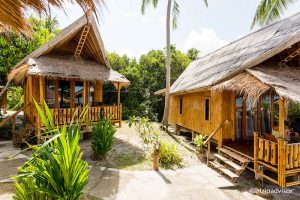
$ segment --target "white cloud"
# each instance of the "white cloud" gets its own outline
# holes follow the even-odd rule
[[[199,33],[198,31],[192,30],[187,38],[184,43],[184,49],[187,50],[191,48],[196,48],[200,50],[202,56],[215,50],[227,44],[228,43],[227,41],[220,38],[219,38],[214,30],[209,28],[201,28]]]

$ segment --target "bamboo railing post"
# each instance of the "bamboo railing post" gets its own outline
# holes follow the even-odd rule
[[[15,116],[12,120],[12,131],[13,145],[16,145],[17,141],[16,143],[17,136],[16,138],[16,130],[15,132],[16,124],[16,119]]]
[[[223,138],[222,131],[223,133],[223,129],[221,126],[221,128],[218,133],[219,134],[218,141],[218,154],[220,154],[220,149],[222,148]],[[224,125],[220,125],[222,126]]]
[[[258,172],[258,147],[259,149],[258,144],[258,137],[259,133],[258,132],[254,132],[254,165],[255,179],[257,180],[259,179]]]
[[[207,166],[209,164],[210,152],[210,147],[211,143],[209,140],[208,144],[207,153]]]
[[[281,138],[279,138],[278,141],[278,185],[283,188],[284,187],[286,187],[286,148],[287,142]]]

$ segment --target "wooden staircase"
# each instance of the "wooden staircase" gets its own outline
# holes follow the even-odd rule
[[[228,148],[224,147],[220,148],[219,149],[219,153],[215,153],[214,155],[214,159],[212,160],[208,160],[208,166],[209,166],[219,171],[220,173],[225,175],[229,177],[232,182],[235,182],[237,179],[242,173],[250,162],[250,159],[243,156]]]

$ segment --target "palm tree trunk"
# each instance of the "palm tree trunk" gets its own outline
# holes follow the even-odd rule
[[[163,116],[162,123],[164,126],[168,126],[169,107],[170,97],[170,84],[171,68],[170,63],[171,65],[170,58],[170,30],[171,14],[171,10],[172,0],[168,0],[167,10],[166,27],[166,82],[165,101],[164,114]]]

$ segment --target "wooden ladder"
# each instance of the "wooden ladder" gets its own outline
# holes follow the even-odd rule
[[[235,182],[237,179],[242,173],[246,168],[250,162],[250,159],[243,156],[228,148],[224,147],[220,148],[219,149],[219,153],[214,154],[214,159],[208,161],[208,166],[209,166],[219,171],[220,173],[225,175],[229,177],[232,182]]]
[[[79,58],[80,56],[84,45],[90,29],[91,27],[91,25],[89,24],[87,25],[85,25],[82,32],[77,46],[75,51],[74,56],[75,58]]]

